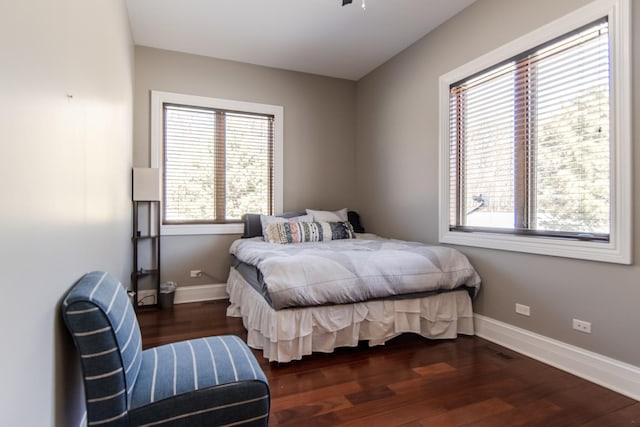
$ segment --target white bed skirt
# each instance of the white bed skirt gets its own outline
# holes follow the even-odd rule
[[[231,268],[227,286],[230,302],[227,312],[227,316],[242,317],[244,326],[248,332],[247,344],[254,348],[263,350],[263,354],[269,361],[286,362],[299,359],[314,352],[331,352],[338,347],[355,347],[361,339],[368,341],[370,346],[385,344],[387,340],[406,332],[413,332],[432,339],[452,339],[459,334],[474,335],[472,303],[467,290],[444,293],[426,297],[397,300],[380,300],[340,305],[274,310],[254,288],[247,283],[237,270]]]

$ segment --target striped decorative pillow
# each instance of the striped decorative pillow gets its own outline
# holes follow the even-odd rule
[[[292,243],[313,242],[355,238],[355,234],[349,222],[283,222],[281,223],[273,223],[267,226],[265,234],[267,242],[283,244]]]

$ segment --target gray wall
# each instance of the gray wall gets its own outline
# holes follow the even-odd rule
[[[134,143],[134,166],[149,167],[149,107],[150,91],[155,90],[251,102],[280,105],[284,107],[284,209],[318,208],[337,209],[350,206],[355,195],[355,118],[356,86],[355,82],[228,61],[138,46],[135,50]],[[229,265],[228,247],[237,235],[203,236],[165,236],[162,242],[162,280],[174,280],[181,286],[194,284],[217,283],[226,281]],[[189,278],[188,274],[191,269],[202,269],[206,274],[200,279]]]
[[[443,74],[587,3],[581,0],[538,0],[478,0],[474,4],[396,57],[358,82],[357,93],[357,154],[358,206],[368,227],[379,234],[434,243],[438,241],[438,78]],[[466,247],[458,247],[470,257],[483,279],[483,288],[475,303],[477,313],[620,360],[640,367],[640,348],[637,329],[640,324],[640,273],[638,244],[640,237],[637,226],[633,238],[635,253],[633,265],[627,266]],[[640,76],[640,2],[634,0],[633,76]],[[634,176],[634,224],[640,223],[640,177]],[[570,321],[574,317],[592,322],[592,334],[588,335],[572,330]],[[531,317],[523,317],[514,313],[515,302],[531,306]],[[634,84],[634,121],[638,123],[639,85],[637,80]],[[635,149],[634,162],[640,165],[640,150]],[[634,140],[638,140],[640,129],[634,128]]]
[[[84,413],[83,394],[79,373],[78,356],[62,323],[59,304],[66,291],[85,271],[107,269],[127,284],[131,266],[130,227],[131,223],[130,172],[132,157],[133,48],[124,0],[23,0],[3,2],[0,24],[1,79],[0,128],[3,132],[0,147],[0,201],[0,279],[3,303],[0,312],[2,343],[0,426],[78,426]]]

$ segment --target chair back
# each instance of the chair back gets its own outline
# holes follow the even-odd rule
[[[71,289],[62,304],[62,309],[64,321],[71,334],[80,355],[86,396],[88,424],[125,425],[129,423],[128,412],[131,394],[140,369],[142,354],[140,329],[132,305],[124,288],[117,279],[105,272],[98,271],[85,274]]]

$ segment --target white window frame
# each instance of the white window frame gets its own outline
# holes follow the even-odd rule
[[[159,169],[163,176],[163,105],[167,103],[229,110],[274,115],[274,177],[273,181],[274,213],[281,213],[283,209],[283,119],[284,110],[282,106],[189,95],[151,90],[151,167]],[[161,219],[161,235],[197,235],[220,234],[242,234],[245,226],[241,223],[219,224],[163,224]]]
[[[630,0],[598,0],[441,76],[439,82],[439,242],[444,243],[580,259],[626,264],[631,264],[632,224],[632,183],[631,46],[631,10]],[[605,16],[608,16],[610,37],[611,73],[610,101],[611,109],[611,201],[610,238],[608,243],[492,233],[454,231],[449,229],[450,212],[449,151],[449,91],[450,85],[467,77]]]

